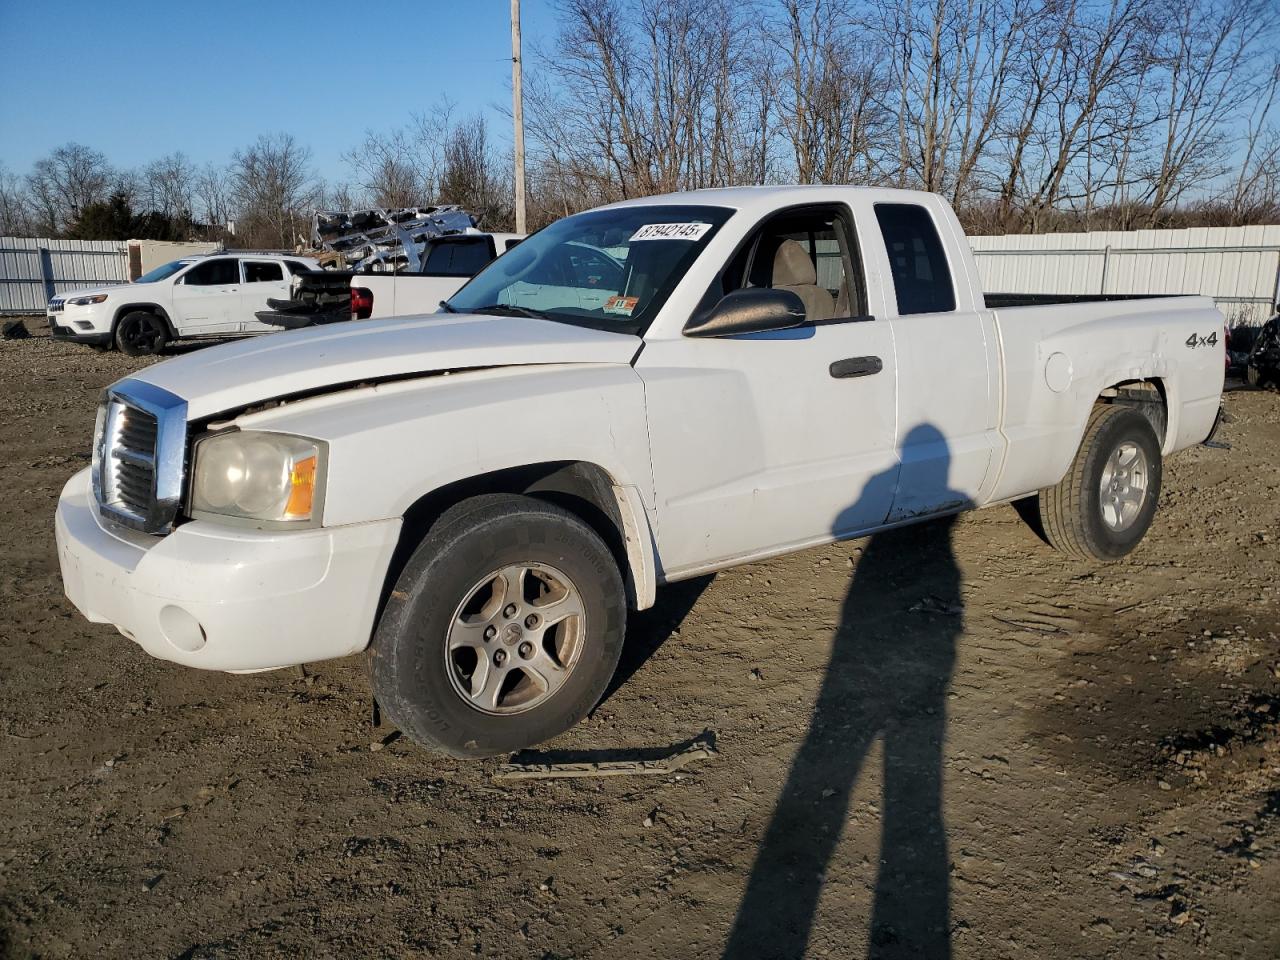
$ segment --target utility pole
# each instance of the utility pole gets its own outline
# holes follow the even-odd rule
[[[512,69],[514,136],[514,192],[516,232],[522,234],[526,233],[525,185],[525,157],[523,111],[521,35],[520,20],[520,0],[511,0]]]

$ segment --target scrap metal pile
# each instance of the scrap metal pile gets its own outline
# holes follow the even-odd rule
[[[359,272],[421,272],[429,240],[435,237],[476,231],[477,218],[457,205],[442,205],[393,209],[380,208],[340,212],[317,211],[314,215],[311,240],[314,247],[322,251],[317,257],[324,266],[339,266]]]

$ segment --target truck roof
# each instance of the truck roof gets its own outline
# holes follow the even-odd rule
[[[742,210],[751,209],[771,209],[792,204],[831,201],[847,196],[850,191],[855,191],[873,201],[900,202],[911,200],[917,202],[930,194],[922,191],[892,188],[845,185],[765,185],[703,189],[641,197],[620,201],[601,209],[630,206],[679,204],[725,207]]]

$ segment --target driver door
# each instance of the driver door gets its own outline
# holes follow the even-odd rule
[[[862,532],[882,524],[891,506],[900,464],[895,449],[896,368],[891,324],[866,315],[865,294],[851,211],[841,204],[788,210],[766,221],[734,256],[704,302],[747,285],[791,289],[806,306],[806,324],[794,329],[724,337],[648,341],[634,366],[645,384],[660,548],[666,577],[688,576],[735,561],[755,558]]]
[[[240,306],[240,276],[238,259],[231,257],[216,257],[202,261],[178,278],[173,289],[173,308],[171,319],[180,336],[239,332]]]

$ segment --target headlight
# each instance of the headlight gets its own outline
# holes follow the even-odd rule
[[[103,303],[107,298],[108,294],[99,294],[69,299],[66,303],[76,306],[82,306]]]
[[[255,431],[234,431],[208,436],[195,444],[191,507],[191,515],[197,517],[234,518],[272,525],[309,526],[318,524],[321,514],[327,446],[321,441],[283,434]]]

